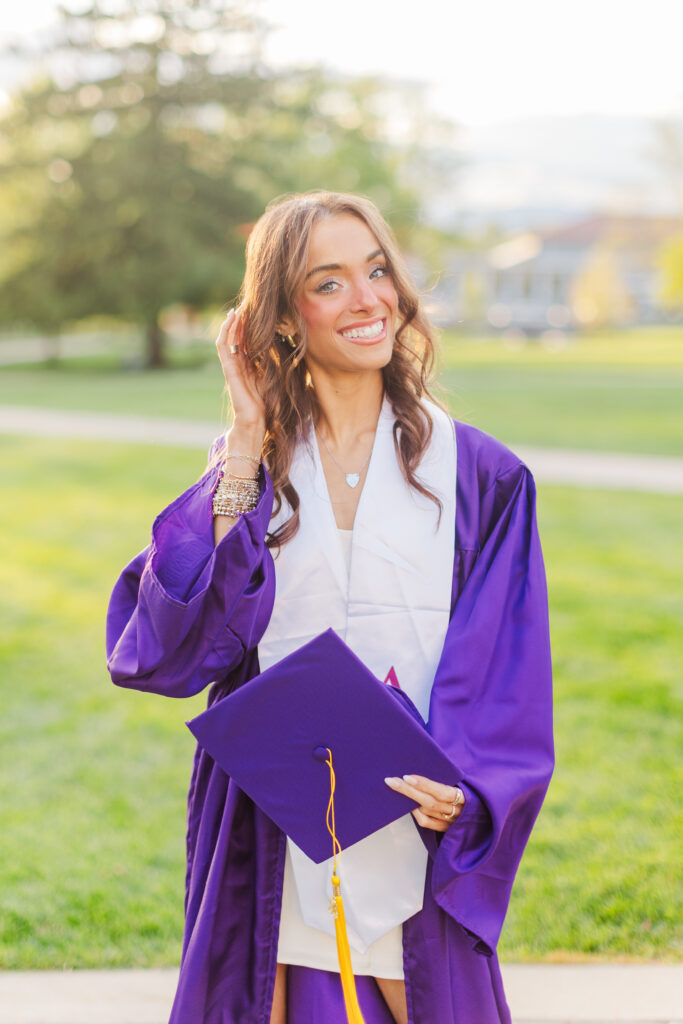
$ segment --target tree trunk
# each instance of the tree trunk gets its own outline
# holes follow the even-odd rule
[[[147,323],[146,338],[146,364],[147,368],[160,368],[166,366],[165,340],[165,336],[163,331],[157,321]]]

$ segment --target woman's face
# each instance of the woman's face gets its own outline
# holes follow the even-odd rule
[[[341,214],[318,221],[312,228],[305,282],[296,302],[307,328],[307,362],[313,373],[317,367],[328,372],[355,372],[380,369],[390,361],[394,342],[394,329],[398,308],[398,296],[387,267],[385,255],[374,235],[364,221],[351,214]]]

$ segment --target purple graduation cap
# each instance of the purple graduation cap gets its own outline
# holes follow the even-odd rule
[[[376,678],[331,628],[186,723],[203,749],[310,858],[319,863],[332,856],[332,844],[325,820],[331,788],[327,749],[331,750],[336,778],[335,807],[337,837],[343,850],[414,809],[414,801],[389,789],[383,778],[414,773],[454,786],[463,779],[460,770],[451,762],[428,733],[404,694]]]

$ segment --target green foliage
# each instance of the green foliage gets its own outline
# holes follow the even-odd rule
[[[4,121],[3,178],[23,182],[27,212],[23,222],[7,239],[25,251],[24,264],[3,282],[3,313],[7,319],[22,319],[48,330],[91,313],[115,314],[149,325],[156,324],[159,311],[171,301],[218,301],[220,289],[234,281],[243,243],[238,226],[257,212],[256,198],[223,169],[241,161],[234,138],[212,129],[211,104],[224,104],[238,122],[249,117],[252,106],[264,104],[264,85],[251,68],[236,61],[222,72],[210,69],[210,53],[202,52],[201,41],[209,33],[213,53],[226,51],[241,34],[250,40],[258,28],[235,9],[180,12],[175,4],[163,0],[153,5],[131,5],[117,18],[96,5],[80,16],[63,9],[59,37],[52,42],[53,55],[68,60],[74,74],[39,78],[17,96]]]
[[[662,274],[661,299],[672,309],[683,309],[683,235],[673,237],[666,242],[662,248],[659,259]]]
[[[259,61],[265,26],[243,5],[225,0],[199,7],[168,0],[134,0],[116,14],[99,2],[80,15],[61,8],[61,25],[45,63],[56,68],[17,93],[2,120],[0,234],[2,239],[0,315],[5,323],[20,322],[50,333],[69,321],[95,314],[117,316],[146,326],[149,364],[160,365],[164,355],[159,313],[172,302],[199,308],[231,300],[238,290],[243,271],[243,248],[250,226],[274,195],[316,187],[365,191],[388,210],[400,233],[415,220],[416,201],[410,188],[397,183],[397,153],[384,139],[379,112],[384,90],[375,81],[332,81],[316,70],[272,74]]]

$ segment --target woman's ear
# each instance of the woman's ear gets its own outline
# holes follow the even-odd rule
[[[296,325],[290,320],[285,318],[277,322],[276,329],[281,336],[286,338],[289,335],[294,335],[296,332]]]

